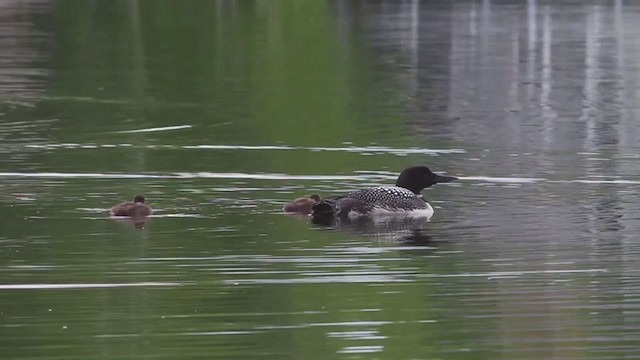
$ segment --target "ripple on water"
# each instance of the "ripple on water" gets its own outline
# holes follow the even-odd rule
[[[0,290],[32,290],[55,289],[81,289],[104,288],[115,288],[138,287],[154,287],[177,286],[181,285],[181,283],[173,282],[140,282],[136,283],[85,283],[53,284],[0,284]]]
[[[269,150],[281,150],[312,151],[317,152],[321,151],[334,152],[369,153],[376,153],[381,154],[385,153],[394,154],[424,154],[428,155],[447,154],[463,154],[467,151],[463,149],[450,149],[412,148],[399,148],[380,146],[357,146],[335,147],[312,147],[281,145],[231,145],[217,144],[183,145],[179,146],[167,144],[153,144],[151,145],[137,145],[136,147],[155,149],[161,148],[172,149],[211,150],[256,150],[260,151]],[[55,149],[71,149],[86,148],[109,147],[132,147],[132,144],[91,144],[69,143],[49,143],[45,144],[25,144],[24,147],[29,148],[35,148],[52,150]],[[117,133],[156,132],[186,129],[193,127],[190,125],[178,125],[172,126],[122,131]]]

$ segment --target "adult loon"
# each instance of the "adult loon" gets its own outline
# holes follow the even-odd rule
[[[363,189],[345,195],[326,198],[314,205],[312,209],[312,217],[318,218],[332,217],[336,216],[342,219],[353,219],[361,216],[398,215],[404,215],[430,218],[434,211],[430,204],[425,201],[421,194],[422,190],[435,184],[453,181],[457,177],[439,175],[434,173],[426,166],[417,166],[404,169],[397,179],[395,186],[380,186]]]
[[[135,195],[132,201],[128,202],[124,202],[113,207],[110,212],[112,216],[146,217],[147,216],[152,215],[153,211],[149,206],[145,204],[145,200],[144,196],[140,195]]]

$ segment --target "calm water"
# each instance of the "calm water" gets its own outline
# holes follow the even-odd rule
[[[1,1],[0,6],[0,317],[0,348],[7,359],[607,359],[640,358],[640,121],[640,6],[628,1],[185,1]],[[327,228],[281,213],[281,206],[292,198],[316,192],[326,196],[372,185],[393,183],[398,171],[418,163],[462,179],[424,191],[437,212],[430,222],[400,221]],[[111,205],[142,192],[158,213],[142,229],[107,217]]]

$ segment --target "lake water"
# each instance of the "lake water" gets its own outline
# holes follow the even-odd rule
[[[630,1],[196,1],[0,1],[0,287],[0,346],[6,359],[611,359],[639,358],[640,330],[640,6]],[[281,212],[282,205],[292,198],[317,192],[324,196],[380,184],[392,184],[400,170],[411,165],[429,165],[434,171],[460,177],[460,181],[436,186],[423,192],[437,212],[429,222],[397,221],[325,228]],[[137,194],[143,192],[157,213],[140,229],[107,216],[110,207]]]

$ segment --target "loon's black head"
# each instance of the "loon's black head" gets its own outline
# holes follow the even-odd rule
[[[145,200],[144,196],[140,195],[135,195],[133,199],[133,202],[136,203],[144,203],[145,201]]]
[[[418,166],[414,167],[410,167],[403,170],[396,181],[396,186],[405,188],[416,194],[420,194],[423,189],[439,183],[449,182],[457,179],[456,177],[439,175],[434,173],[426,166]]]

